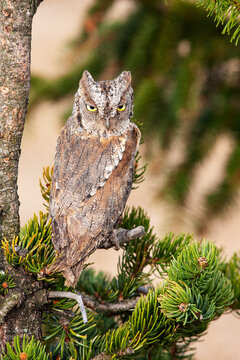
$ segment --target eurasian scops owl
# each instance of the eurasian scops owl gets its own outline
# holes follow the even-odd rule
[[[75,287],[87,258],[92,252],[112,236],[113,230],[117,227],[130,192],[132,185],[136,153],[140,139],[140,132],[137,126],[131,121],[133,105],[133,91],[131,85],[131,76],[130,72],[125,71],[112,81],[95,81],[88,71],[84,71],[75,98],[72,114],[61,131],[57,143],[53,175],[50,196],[50,204],[49,213],[52,220],[52,240],[58,257],[52,267],[56,270],[61,271],[66,279],[66,284]]]

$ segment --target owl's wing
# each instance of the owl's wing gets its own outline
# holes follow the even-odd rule
[[[78,133],[72,134],[67,127],[62,130],[58,139],[55,158],[54,171],[52,182],[50,202],[50,216],[54,217],[57,213],[62,212],[70,207],[74,202],[80,204],[86,199],[94,195],[99,188],[103,187],[113,170],[118,166],[119,162],[122,158],[125,147],[126,138],[122,137],[112,137],[108,139],[100,139],[96,136],[83,136]]]

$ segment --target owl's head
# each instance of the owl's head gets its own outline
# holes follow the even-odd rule
[[[113,80],[96,82],[89,72],[85,70],[80,81],[79,86],[77,100],[77,104],[78,117],[82,127],[88,132],[94,134],[99,134],[106,137],[113,135],[119,135],[127,130],[132,115],[133,101],[133,90],[131,86],[131,73],[127,71],[122,72],[118,77]]]

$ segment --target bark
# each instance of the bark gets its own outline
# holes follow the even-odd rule
[[[18,335],[22,338],[24,334],[30,335],[34,335],[36,339],[41,339],[41,326],[42,322],[41,319],[42,309],[48,301],[47,292],[42,286],[42,282],[38,282],[28,275],[21,269],[15,269],[13,276],[16,286],[14,289],[9,291],[7,295],[0,298],[0,355],[4,348],[7,342],[12,342],[14,336]]]
[[[134,309],[137,303],[140,299],[140,297],[135,298],[133,299],[129,299],[115,303],[111,303],[103,302],[101,303],[93,299],[86,295],[82,294],[82,298],[85,305],[89,308],[97,312],[106,312],[109,314],[119,314],[123,312],[129,311]]]
[[[30,65],[32,21],[34,13],[42,0],[1,0],[0,3],[0,241],[3,236],[10,239],[19,232],[19,203],[17,189],[17,185],[18,167],[22,137],[27,109],[28,99],[30,87]],[[41,285],[16,269],[9,268],[17,287],[10,291],[8,295],[0,299],[0,313],[1,317],[0,334],[0,352],[7,341],[12,341],[14,335],[32,334],[39,338],[41,326],[41,311],[38,306],[38,302],[36,296],[36,292],[40,291]],[[4,268],[2,251],[0,247],[0,268]]]
[[[1,0],[0,5],[0,237],[5,236],[10,239],[19,231],[19,203],[17,191],[17,180],[21,141],[27,108],[28,98],[30,87],[30,65],[31,39],[32,19],[37,6],[41,1],[23,0]]]

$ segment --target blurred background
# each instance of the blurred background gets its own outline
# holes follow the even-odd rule
[[[205,237],[224,248],[227,259],[240,248],[239,236],[240,210],[240,67],[239,47],[230,43],[229,37],[221,35],[221,28],[216,29],[213,19],[207,17],[205,12],[190,1],[169,1],[166,6],[163,1],[149,0],[45,0],[39,8],[33,22],[32,63],[32,84],[28,117],[25,128],[19,174],[20,215],[22,224],[43,208],[39,185],[43,166],[53,165],[56,141],[60,130],[71,111],[73,100],[83,70],[88,69],[96,80],[112,79],[125,69],[132,72],[135,95],[134,122],[141,123],[144,142],[140,147],[141,165],[148,163],[144,182],[130,194],[128,205],[140,206],[146,210],[160,239],[166,232],[192,232],[197,239]],[[225,314],[217,321],[211,324],[208,332],[197,345],[196,360],[217,359],[239,360],[237,340],[239,336],[240,321],[231,314]],[[96,269],[115,273],[119,254],[113,250],[95,252],[91,258]]]

